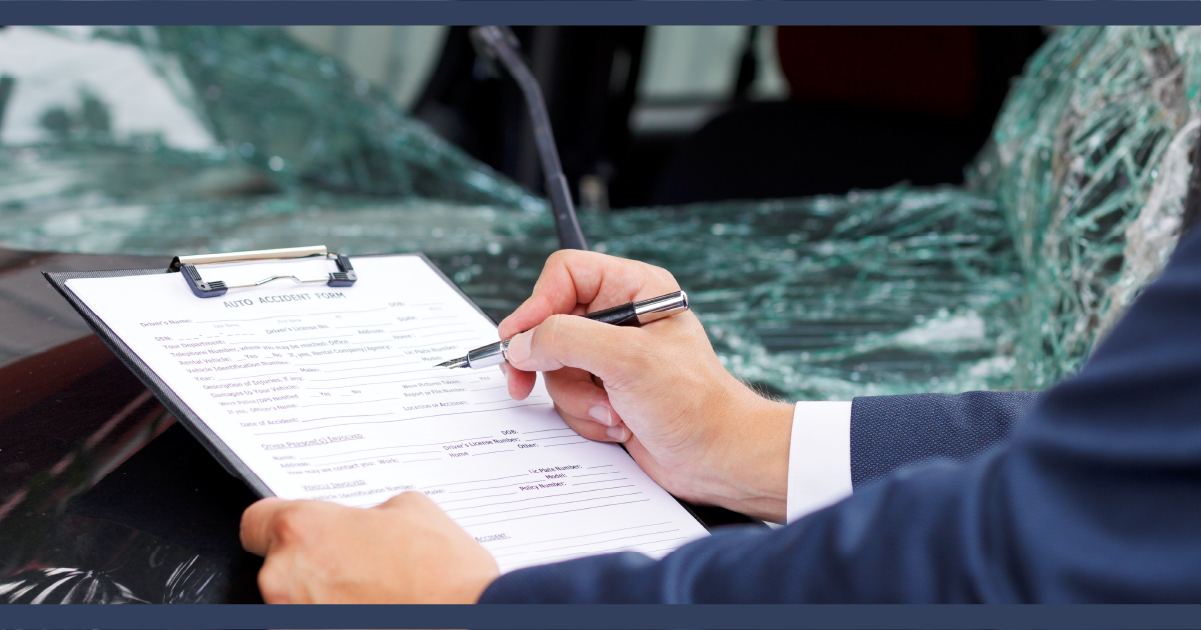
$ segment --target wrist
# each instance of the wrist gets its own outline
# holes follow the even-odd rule
[[[784,522],[786,518],[789,452],[794,405],[767,399],[744,387],[742,395],[736,396],[716,423],[720,433],[710,442],[709,468],[713,473],[702,492],[705,502],[769,521]]]

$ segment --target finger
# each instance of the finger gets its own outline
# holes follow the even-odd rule
[[[549,318],[531,331],[514,336],[508,348],[507,355],[512,366],[524,371],[552,371],[567,367],[578,368],[597,375],[612,387],[614,383],[620,383],[630,375],[642,373],[646,356],[640,349],[648,343],[645,332],[638,328],[612,326],[579,317],[557,315]]]
[[[285,604],[296,603],[291,596],[292,592],[291,576],[293,572],[285,566],[286,561],[281,554],[275,554],[267,558],[260,570],[257,578],[260,594],[266,604]]]
[[[406,491],[378,505],[375,509],[404,512],[404,520],[398,521],[403,527],[418,526],[425,528],[433,526],[440,528],[448,528],[469,539],[468,534],[435,502],[423,493],[418,491]]]
[[[606,428],[604,441],[623,443],[631,439],[632,433],[624,423],[620,423],[614,426]]]
[[[511,397],[515,400],[523,400],[532,392],[536,379],[536,372],[522,371],[510,366],[509,366],[506,373],[508,392]]]
[[[582,370],[569,368],[543,374],[547,391],[560,410],[560,415],[564,414],[587,422],[598,423],[607,427],[617,425],[621,420],[612,408],[607,392],[594,384],[590,374]]]
[[[502,363],[499,368],[506,378],[506,382],[511,398],[518,401],[523,400],[532,392],[536,379],[536,373],[532,372],[524,372],[517,369],[507,363]],[[581,315],[585,314],[585,309],[583,305],[578,305],[571,314],[576,315]],[[510,380],[509,369],[517,372]]]
[[[637,436],[631,435],[624,443],[624,447],[630,455],[637,463],[641,469],[660,485],[664,485],[667,478],[672,471],[666,469],[659,462],[641,442]]]
[[[675,280],[666,270],[642,263],[594,253],[575,250],[560,250],[549,257],[529,299],[500,324],[501,337],[506,338],[535,326],[551,315],[571,313],[580,304],[589,304],[589,312],[659,295],[680,289]]]
[[[272,542],[273,523],[280,510],[290,502],[276,497],[262,499],[254,503],[244,511],[240,525],[240,537],[243,548],[247,551],[261,556],[266,554],[270,549]]]
[[[620,423],[614,427],[605,426],[594,421],[576,418],[566,414],[556,406],[556,410],[563,418],[565,423],[577,434],[586,439],[599,442],[611,442],[620,441],[611,436],[616,435],[626,437],[628,430],[624,424]]]

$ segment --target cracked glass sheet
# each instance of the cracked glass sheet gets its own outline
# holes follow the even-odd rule
[[[1197,29],[1091,28],[1057,29],[1017,82],[994,131],[994,141],[968,169],[969,184],[962,189],[894,189],[836,197],[626,211],[580,217],[593,248],[665,266],[690,293],[723,361],[737,375],[772,393],[795,399],[846,399],[854,395],[977,389],[1042,388],[1075,370],[1100,336],[1162,265],[1176,240],[1193,143],[1201,49]],[[511,311],[528,293],[547,254],[556,246],[545,204],[465,157],[386,105],[335,66],[334,76],[323,75],[322,60],[270,29],[106,30],[101,41],[142,48],[179,93],[197,95],[199,118],[218,139],[217,149],[187,151],[137,140],[95,139],[78,123],[56,138],[0,150],[0,244],[10,247],[165,255],[317,244],[351,254],[425,251],[496,319]],[[420,163],[445,184],[428,186],[388,165]],[[256,93],[288,94],[306,106],[257,97]],[[400,150],[403,138],[424,138],[421,150]],[[351,138],[347,145],[304,138]],[[66,119],[85,120],[81,104]],[[388,168],[368,164],[379,152]],[[355,179],[361,162],[370,177]]]
[[[1022,78],[1016,81],[993,131],[993,142],[967,171],[970,187],[996,199],[1013,236],[1023,275],[1022,299],[1015,311],[1014,384],[1025,389],[1041,389],[1075,372],[1148,281],[1160,271],[1178,241],[1193,149],[1197,143],[1199,92],[1201,85],[1201,30],[1196,27],[1076,27],[1058,29],[1030,61]]]
[[[132,27],[53,29],[11,27],[0,32],[0,76],[9,78],[6,102],[0,109],[0,145],[6,147],[3,167],[35,163],[39,172],[23,172],[8,181],[25,182],[20,191],[8,190],[2,205],[36,209],[38,200],[87,206],[91,196],[101,195],[113,202],[136,197],[139,202],[320,191],[334,194],[433,199],[452,203],[542,210],[545,203],[490,170],[400,111],[383,92],[354,77],[335,60],[307,49],[276,28],[224,27]]]
[[[585,221],[597,249],[667,267],[687,291],[726,368],[769,393],[793,399],[849,399],[856,395],[1008,388],[1010,360],[1003,356],[1011,340],[1009,309],[1020,282],[1002,219],[991,199],[955,190],[893,190],[803,200],[697,206],[685,209],[628,212]]]

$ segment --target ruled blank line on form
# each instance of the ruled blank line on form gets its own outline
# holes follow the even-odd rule
[[[333,454],[320,455],[301,459],[313,459],[323,457],[333,457],[375,450],[382,450],[400,448],[411,448],[456,443],[465,441],[490,438],[494,436],[486,436],[467,438],[445,442],[420,444],[400,445],[389,446],[349,451]]]
[[[560,502],[548,505],[532,506],[507,510],[502,510],[490,513],[471,515],[466,515],[458,517],[463,519],[470,518],[483,517],[526,510],[543,508],[569,504],[630,496],[641,494],[641,492],[633,492],[622,494]],[[456,508],[456,510],[461,509],[469,509],[467,508]]]
[[[193,322],[195,324],[237,322],[260,321],[266,319],[280,319],[288,317],[296,317],[298,316],[278,315],[256,318],[234,319],[212,320]],[[357,311],[342,311],[332,312],[303,314],[302,317],[308,317],[325,315],[346,314],[358,314],[385,310],[385,308],[372,309]]]
[[[532,475],[532,473],[525,473],[517,475],[513,475],[497,478],[492,478],[480,480],[462,481],[445,484],[435,485],[423,487],[422,490],[426,489],[441,488],[455,485],[459,485],[475,483],[482,483]],[[471,439],[480,439],[478,438],[468,438]]]
[[[327,403],[301,404],[301,407],[323,406],[334,405],[342,405],[363,404],[381,402],[392,400],[399,400],[399,398],[389,398],[387,399],[382,399],[366,401],[343,401]]]
[[[537,403],[526,405],[518,405],[496,409],[492,409],[463,412],[455,412],[440,414],[434,414],[409,418],[399,418],[394,420],[382,421],[366,421],[317,426],[298,429],[260,433],[253,434],[256,435],[269,435],[291,433],[310,430],[314,430],[359,424],[379,424],[397,422],[405,422],[436,417],[482,413],[525,407],[538,406],[549,406],[551,403]],[[375,414],[378,415],[392,415],[396,412],[390,412],[385,414]],[[302,422],[310,422],[316,420],[306,420]]]
[[[633,483],[622,486],[607,488],[595,489],[537,496],[533,496],[518,500],[498,502],[473,506],[465,506],[446,510],[447,512],[468,509],[474,509],[496,505],[501,505],[534,500],[548,499],[551,498],[593,492],[601,492],[616,489],[634,487]],[[533,506],[521,509],[532,509],[567,503],[570,502],[558,502],[549,505]],[[596,497],[584,500],[594,500],[612,498],[612,496],[605,497]],[[615,496],[627,496],[625,495],[612,495]]]
[[[267,374],[259,375],[254,375],[215,379],[216,381],[237,380],[241,380],[259,378],[278,375],[283,375],[296,374],[299,372],[293,371],[292,372],[276,373]]]
[[[473,527],[517,520],[523,520],[529,518],[574,512],[635,503],[642,502],[648,502],[650,499],[637,500],[597,506],[592,506],[563,511],[516,517],[480,523],[473,523],[469,525]]]
[[[395,457],[408,456],[418,454],[422,454],[441,453],[441,451],[427,451],[425,452],[416,452],[392,454],[384,454],[368,456],[333,462],[327,462],[320,464],[324,466],[329,466],[383,457]],[[413,460],[416,461],[428,461],[426,460]],[[440,458],[432,458],[435,459],[442,459]]]
[[[670,523],[670,520],[661,522],[602,531],[544,540],[497,547],[493,547],[494,550],[499,551],[506,550],[529,545],[542,544],[592,536],[596,536],[634,529],[662,526]]]
[[[552,551],[557,551],[613,542],[635,538],[665,534],[680,531],[677,527],[676,529],[656,531],[597,541],[586,542],[555,548],[530,550],[514,552],[510,554],[503,554],[495,555],[496,558],[505,557],[527,553],[542,553]],[[637,544],[656,544],[668,541],[667,540],[656,540]],[[670,540],[675,540],[679,538],[667,539]]]

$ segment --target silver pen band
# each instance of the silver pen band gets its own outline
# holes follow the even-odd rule
[[[470,351],[467,356],[467,367],[474,369],[480,369],[501,364],[507,362],[507,349],[511,340],[507,339]]]
[[[633,304],[634,310],[640,325],[655,321],[689,309],[688,295],[683,291],[678,291],[673,293],[642,301]]]

